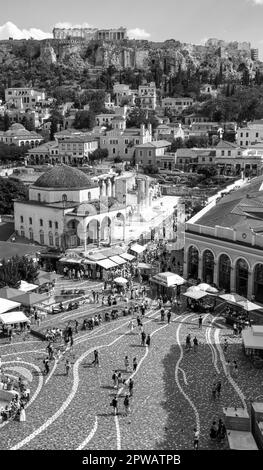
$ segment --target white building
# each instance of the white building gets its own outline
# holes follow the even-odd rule
[[[173,112],[177,114],[182,112],[185,108],[186,109],[194,104],[194,100],[192,98],[188,97],[181,97],[175,98],[167,97],[162,99],[162,108],[164,108]]]
[[[143,125],[141,125],[140,129],[134,128],[126,128],[126,119],[120,116],[115,116],[112,120],[111,124],[113,128],[112,130],[104,132],[100,137],[100,148],[106,148],[109,153],[109,158],[113,159],[118,157],[124,160],[130,161],[134,156],[135,150],[135,146],[148,142],[152,142],[152,129],[150,123],[147,128]]]
[[[7,88],[5,91],[5,100],[8,107],[13,106],[18,109],[22,109],[35,108],[36,104],[46,100],[46,96],[44,91],[38,91],[31,88],[23,88],[17,87],[19,88]]]
[[[248,147],[256,143],[262,142],[263,140],[263,120],[257,120],[248,123],[247,127],[242,127],[237,129],[237,135],[236,139],[237,143],[240,147]]]
[[[0,141],[8,145],[13,144],[17,146],[29,146],[33,148],[43,142],[43,137],[39,134],[33,131],[29,131],[25,129],[25,127],[21,124],[16,123],[11,125],[10,129],[6,131],[0,131]]]
[[[155,110],[156,106],[157,95],[156,92],[156,86],[154,82],[149,83],[151,84],[144,85],[140,85],[138,89],[138,98],[140,103],[140,107],[143,109]]]

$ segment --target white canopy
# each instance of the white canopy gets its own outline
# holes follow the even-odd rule
[[[3,325],[18,323],[26,323],[24,322],[30,323],[30,321],[28,317],[21,311],[13,311],[15,312],[10,312],[2,314],[0,314],[0,323],[5,324]]]
[[[132,255],[128,253],[123,253],[119,255],[121,256],[121,257],[129,261],[131,261],[135,259],[135,256]]]
[[[161,273],[154,275],[151,279],[152,281],[158,284],[162,285],[166,287],[170,287],[178,285],[181,285],[185,283],[185,281],[182,277],[177,274],[170,272],[163,272],[165,273]]]
[[[126,260],[121,257],[117,255],[110,257],[109,259],[115,263],[119,265],[127,263],[127,260]]]
[[[105,260],[100,260],[96,262],[97,264],[107,270],[108,269],[110,269],[114,267],[118,266],[118,265],[109,259],[103,259]]]
[[[240,294],[233,293],[229,293],[231,294],[223,294],[218,297],[228,302],[239,305],[237,304],[242,301],[246,301],[247,300],[246,298],[239,295]]]
[[[15,308],[19,307],[21,304],[18,302],[12,301],[8,299],[0,298],[0,314],[4,313]]]
[[[256,304],[247,300],[246,301],[242,301],[238,302],[238,305],[242,306],[243,309],[249,312],[249,311],[253,311],[261,309],[263,309],[263,307]]]
[[[122,285],[127,283],[128,282],[127,279],[126,279],[122,277],[118,277],[114,279],[114,282],[118,284],[121,284]]]
[[[200,283],[197,287],[201,290],[206,292],[217,293],[218,291],[219,290],[214,287],[213,287],[206,283]]]
[[[33,285],[35,284],[28,283],[25,281],[21,280],[20,286],[19,289],[20,290],[24,292],[27,292],[35,290],[40,287],[37,285]]]
[[[198,300],[208,295],[207,294],[207,293],[203,291],[199,290],[197,292],[197,290],[195,291],[188,291],[182,295],[195,300]]]
[[[138,263],[137,268],[142,269],[152,269],[152,265],[149,265],[151,264],[140,262],[142,263]]]
[[[132,245],[130,249],[135,252],[139,254],[143,252],[147,247],[146,245],[145,245],[136,244]]]

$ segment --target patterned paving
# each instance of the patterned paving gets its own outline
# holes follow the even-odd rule
[[[213,420],[222,417],[222,406],[249,406],[251,400],[262,398],[263,370],[254,369],[243,354],[240,338],[232,337],[232,332],[224,327],[219,318],[204,314],[203,329],[198,329],[198,315],[187,313],[172,316],[171,324],[160,322],[160,311],[153,309],[148,311],[144,323],[144,330],[152,335],[150,348],[141,347],[139,332],[136,327],[132,333],[128,326],[131,317],[123,317],[97,327],[92,331],[81,332],[75,335],[73,350],[68,350],[60,361],[52,363],[49,377],[42,375],[47,343],[36,340],[18,341],[12,344],[1,344],[0,351],[4,367],[8,373],[26,375],[30,378],[31,399],[26,410],[26,423],[12,422],[0,426],[0,449],[99,449],[103,450],[130,449],[193,449],[193,427],[200,427],[200,449],[226,448],[226,444],[210,443],[209,430]],[[124,413],[123,399],[127,390],[126,384],[118,391],[119,413],[115,418],[110,402],[116,391],[113,387],[112,374],[115,369],[121,370],[124,378],[134,377],[134,394],[131,400],[131,412],[127,417]],[[229,342],[228,357],[231,361],[238,360],[238,377],[228,377],[225,365],[225,359],[221,344],[226,336]],[[199,343],[197,351],[185,351],[185,338],[188,333],[197,337]],[[213,400],[211,390],[213,381],[222,380],[222,390],[220,399]],[[94,348],[99,350],[100,367],[91,366]],[[71,366],[69,376],[65,375],[65,358],[70,358]],[[127,374],[124,369],[124,357],[129,356],[130,369]],[[133,372],[131,366],[134,356],[138,363],[137,371]]]

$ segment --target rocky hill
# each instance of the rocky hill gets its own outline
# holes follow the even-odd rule
[[[160,43],[144,41],[124,40],[120,43],[91,41],[87,42],[79,40],[59,40],[50,39],[41,41],[33,40],[12,40],[0,41],[0,67],[16,67],[35,64],[41,62],[47,64],[62,64],[67,67],[80,69],[99,70],[113,65],[118,69],[126,68],[146,70],[158,65],[167,75],[172,75],[180,70],[208,70],[212,75],[219,72],[220,67],[226,76],[235,76],[242,67],[246,66],[251,71],[261,64],[252,60],[249,48],[240,49],[237,43],[220,45],[215,43],[204,46],[200,45],[185,44],[175,40],[170,40]]]

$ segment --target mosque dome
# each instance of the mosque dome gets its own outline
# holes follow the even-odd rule
[[[57,165],[51,169],[47,171],[42,175],[38,178],[34,184],[35,187],[43,188],[64,189],[83,189],[92,187],[96,186],[90,178],[82,171],[78,169],[63,164]]]

